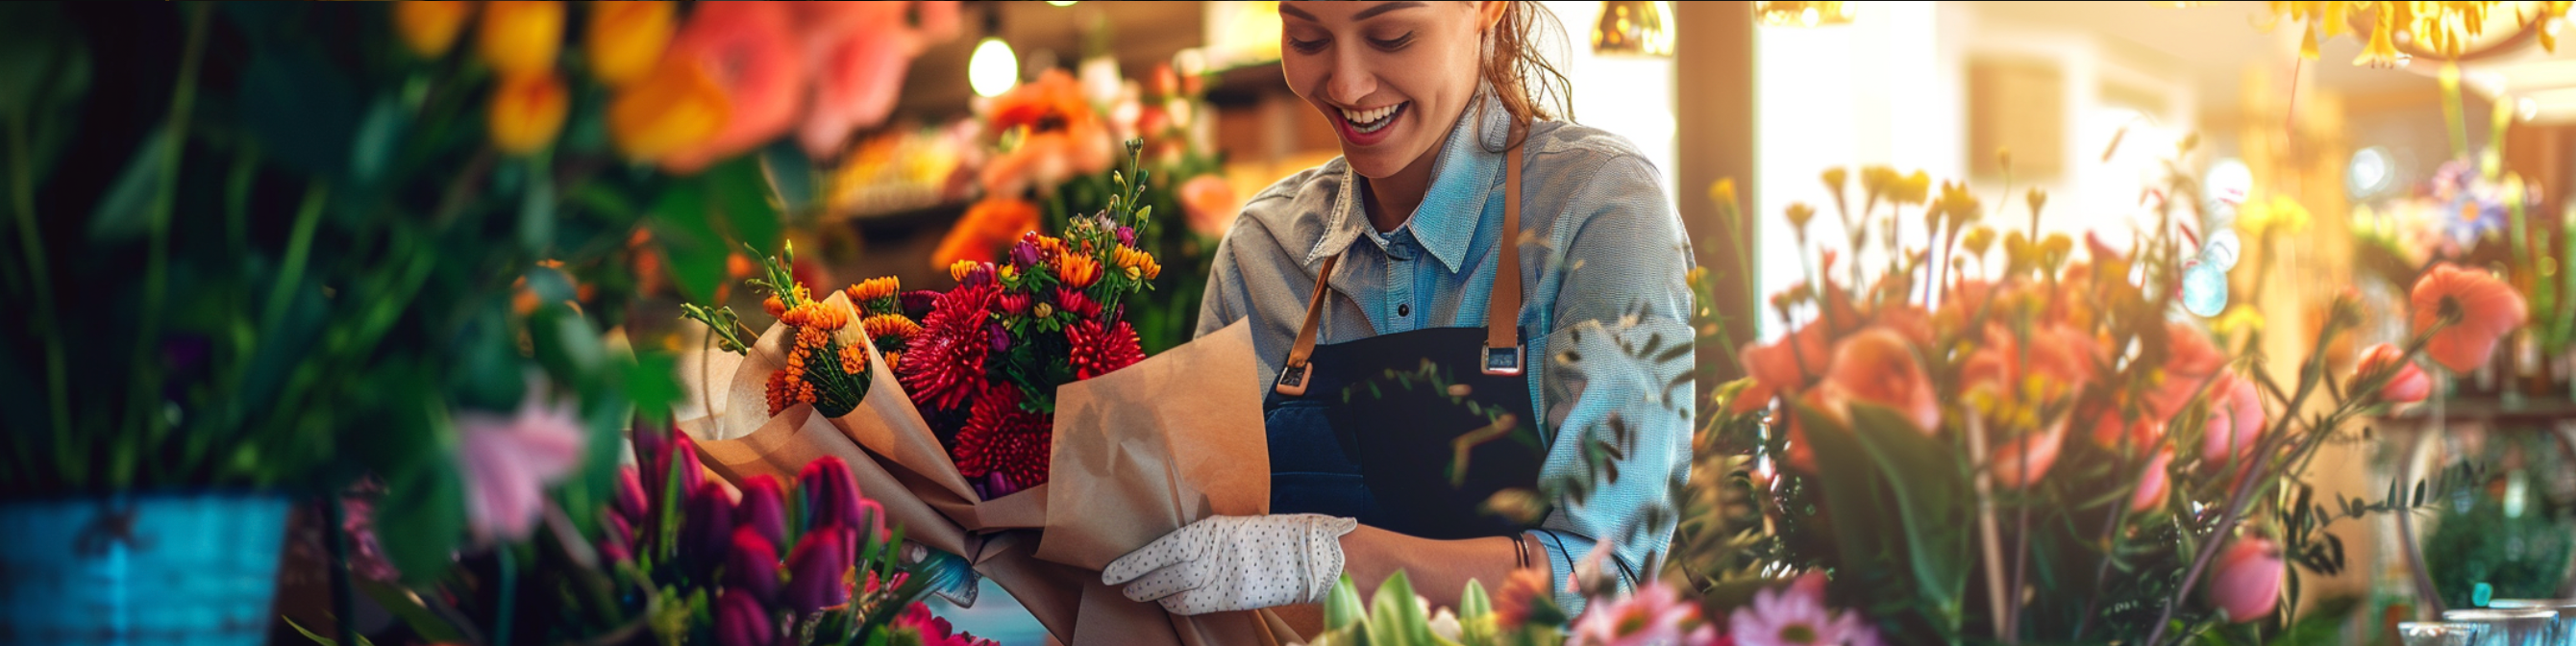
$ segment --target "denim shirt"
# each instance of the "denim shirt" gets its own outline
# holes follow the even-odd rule
[[[1632,587],[1649,559],[1669,544],[1670,527],[1644,527],[1649,509],[1670,508],[1669,484],[1687,479],[1693,401],[1689,353],[1661,362],[1643,347],[1689,344],[1692,297],[1684,279],[1692,261],[1683,224],[1664,200],[1659,174],[1628,141],[1605,131],[1549,120],[1532,125],[1524,149],[1521,286],[1526,302],[1518,317],[1526,338],[1530,389],[1546,449],[1541,483],[1584,482],[1594,490],[1587,500],[1556,499],[1537,540],[1550,560],[1557,598],[1569,612],[1581,612],[1582,599],[1566,591],[1569,573],[1600,546],[1598,569]],[[1285,178],[1252,198],[1218,247],[1197,333],[1206,334],[1249,317],[1264,379],[1253,386],[1267,392],[1296,334],[1324,259],[1340,255],[1318,342],[1331,343],[1428,328],[1484,327],[1505,200],[1502,156],[1511,123],[1500,103],[1488,94],[1453,126],[1435,161],[1432,186],[1410,219],[1391,233],[1375,231],[1356,192],[1366,188],[1342,158]],[[1614,472],[1587,465],[1585,443],[1619,442],[1614,427],[1628,431]]]

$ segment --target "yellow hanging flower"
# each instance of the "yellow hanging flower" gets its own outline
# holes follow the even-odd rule
[[[485,7],[478,34],[478,55],[505,77],[524,76],[542,73],[551,69],[558,55],[563,37],[566,10],[561,2],[540,1],[494,0]]]
[[[2392,36],[2395,29],[2394,11],[2383,9],[2366,45],[2361,54],[2353,61],[2353,65],[2363,65],[2379,68],[2391,68],[2403,66],[2407,63],[2406,58],[2395,49]]]
[[[450,49],[476,7],[475,2],[461,2],[407,0],[393,3],[395,29],[408,49],[425,58],[439,58]]]
[[[620,89],[608,109],[609,132],[623,155],[634,161],[654,161],[673,153],[693,147],[712,137],[726,123],[733,108],[722,86],[695,63],[667,58],[645,78]]]
[[[1152,254],[1129,247],[1121,246],[1114,250],[1113,258],[1116,265],[1124,271],[1130,280],[1154,280],[1159,276],[1160,268],[1159,264]]]
[[[487,125],[492,142],[502,152],[514,155],[524,155],[541,151],[549,146],[563,127],[569,108],[568,91],[560,78],[549,70],[538,73],[504,79],[493,97]]]
[[[676,2],[657,0],[594,2],[589,5],[589,18],[585,33],[585,54],[593,75],[609,86],[621,86],[644,77],[659,61],[676,28]]]

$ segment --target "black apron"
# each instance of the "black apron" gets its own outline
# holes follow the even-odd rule
[[[1513,535],[1532,526],[1485,511],[1485,500],[1505,488],[1535,489],[1542,457],[1517,321],[1521,300],[1518,255],[1521,151],[1517,145],[1506,152],[1506,196],[1498,271],[1492,287],[1487,326],[1425,329],[1321,346],[1314,341],[1338,256],[1326,259],[1310,299],[1309,310],[1265,406],[1273,513],[1316,513],[1353,518],[1373,527],[1424,538],[1455,539]]]

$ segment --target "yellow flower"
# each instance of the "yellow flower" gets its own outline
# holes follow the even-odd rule
[[[1992,228],[1981,225],[1971,228],[1960,242],[1972,255],[1983,256],[1995,241],[1995,232]]]
[[[1113,252],[1113,258],[1116,265],[1126,272],[1131,280],[1137,279],[1152,280],[1158,278],[1161,267],[1152,254],[1129,247],[1121,246]]]
[[[950,264],[949,271],[953,281],[962,282],[981,265],[977,262],[972,260],[959,260]]]
[[[2265,319],[2261,314],[2248,305],[2239,303],[2231,307],[2218,319],[2212,323],[2212,327],[2218,334],[2231,336],[2240,330],[2258,332],[2262,329]]]
[[[1729,178],[1722,178],[1712,183],[1709,190],[1709,196],[1712,201],[1723,206],[1731,206],[1736,204],[1736,192],[1733,180]]]
[[[1805,228],[1815,215],[1815,209],[1803,203],[1792,202],[1786,209],[1785,217],[1797,233],[1803,236]]]
[[[620,151],[631,160],[652,161],[699,144],[710,138],[727,122],[732,106],[721,85],[695,64],[667,58],[645,78],[620,89],[610,105],[608,115],[609,130]]]
[[[585,33],[585,54],[594,76],[610,86],[620,86],[643,77],[658,63],[675,29],[676,3],[666,0],[590,2],[588,23]]]
[[[900,314],[882,314],[868,317],[862,321],[862,328],[871,339],[883,340],[888,339],[900,341],[910,339],[921,331],[919,324]]]
[[[2403,66],[2407,63],[2407,59],[2394,48],[2392,35],[2395,30],[2394,12],[2384,7],[2380,12],[2379,18],[2362,53],[2353,61],[2353,65],[2362,65],[2381,68],[2391,68]]]
[[[2310,213],[2301,205],[2285,195],[2273,195],[2267,199],[2250,200],[2241,211],[2236,223],[2241,233],[2248,237],[2259,237],[2273,233],[2294,234],[2305,231],[2310,221]]]
[[[1834,194],[1839,195],[1844,191],[1848,177],[1848,170],[1842,167],[1834,167],[1823,171],[1820,178],[1823,182]]]
[[[1016,265],[1004,264],[999,267],[998,274],[1001,279],[1006,281],[1015,280],[1018,276],[1018,271]]]
[[[488,2],[483,14],[478,35],[478,55],[504,77],[523,76],[542,73],[552,68],[561,46],[565,20],[565,9],[562,3],[550,1],[496,1]]]
[[[394,3],[394,19],[396,30],[403,41],[415,53],[426,58],[437,58],[446,53],[460,34],[465,23],[472,15],[476,2],[458,2],[406,0]]]
[[[2030,210],[2034,217],[2041,211],[2047,200],[2047,196],[2046,192],[2036,188],[2031,188],[2026,194],[2026,201]]]
[[[504,80],[493,98],[488,119],[489,133],[495,147],[508,154],[523,155],[540,151],[548,147],[561,130],[566,118],[569,103],[568,92],[560,78],[549,71]]]

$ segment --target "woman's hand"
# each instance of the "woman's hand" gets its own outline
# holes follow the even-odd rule
[[[1342,573],[1344,557],[1339,538],[1357,528],[1357,520],[1313,514],[1211,517],[1188,525],[1112,562],[1104,572],[1103,583],[1124,586],[1123,593],[1134,601],[1157,601],[1172,613],[1189,615],[1322,601]]]

